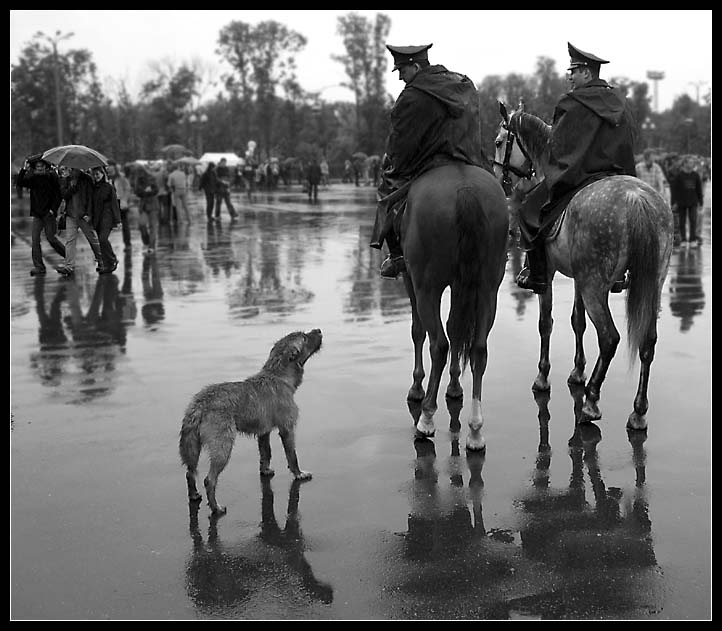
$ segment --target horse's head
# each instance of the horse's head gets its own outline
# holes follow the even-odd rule
[[[504,103],[499,102],[500,113],[502,117],[495,140],[495,154],[493,162],[494,174],[501,183],[507,196],[510,196],[513,190],[521,179],[531,180],[536,173],[531,159],[518,139],[518,117],[514,118],[517,112],[513,111],[509,114]]]

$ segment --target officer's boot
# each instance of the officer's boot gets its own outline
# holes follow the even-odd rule
[[[538,294],[544,293],[548,288],[545,250],[542,243],[539,247],[534,247],[527,252],[527,259],[524,267],[520,272],[516,280],[518,287],[525,289],[529,289]]]
[[[381,263],[380,274],[382,278],[396,279],[399,273],[406,271],[405,262],[398,238],[394,230],[392,228],[386,235],[386,241],[389,248],[389,256]]]
[[[388,232],[392,230],[393,217],[393,213],[389,212],[388,203],[384,202],[377,202],[376,216],[371,238],[370,247],[377,249],[381,249],[383,243],[387,236]]]

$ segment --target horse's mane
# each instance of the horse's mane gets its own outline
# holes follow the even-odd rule
[[[535,165],[540,165],[548,161],[549,141],[551,134],[551,126],[547,124],[541,119],[531,114],[524,112],[520,112],[516,114],[518,123],[517,128],[517,132],[519,139]]]

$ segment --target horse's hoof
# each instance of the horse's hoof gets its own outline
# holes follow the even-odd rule
[[[435,432],[435,428],[433,418],[428,417],[423,413],[416,425],[416,430],[419,435],[425,437],[430,437],[434,436]]]
[[[476,452],[481,452],[486,450],[486,443],[484,438],[480,437],[476,439],[472,439],[472,437],[468,435],[466,443],[466,447],[467,451]]]
[[[601,411],[599,409],[596,403],[591,401],[587,400],[584,405],[581,411],[580,418],[580,422],[587,422],[600,420],[602,417]]]
[[[647,430],[647,423],[645,415],[640,415],[633,411],[628,418],[627,424],[627,428],[633,430]]]

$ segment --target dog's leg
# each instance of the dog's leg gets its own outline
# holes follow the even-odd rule
[[[295,447],[295,437],[293,431],[285,430],[279,430],[280,435],[286,456],[288,467],[293,474],[296,480],[308,480],[312,478],[312,473],[301,471],[299,467]]]
[[[196,482],[196,470],[191,470],[189,467],[186,472],[186,476],[188,491],[189,502],[199,502],[202,498],[201,494],[197,491]]]
[[[231,455],[232,444],[221,445],[211,451],[210,468],[208,474],[204,481],[209,506],[214,514],[226,514],[226,507],[218,505],[215,494],[218,477],[224,469]]]
[[[260,458],[260,475],[270,477],[274,475],[274,471],[270,466],[271,457],[270,432],[258,436],[258,442]]]

